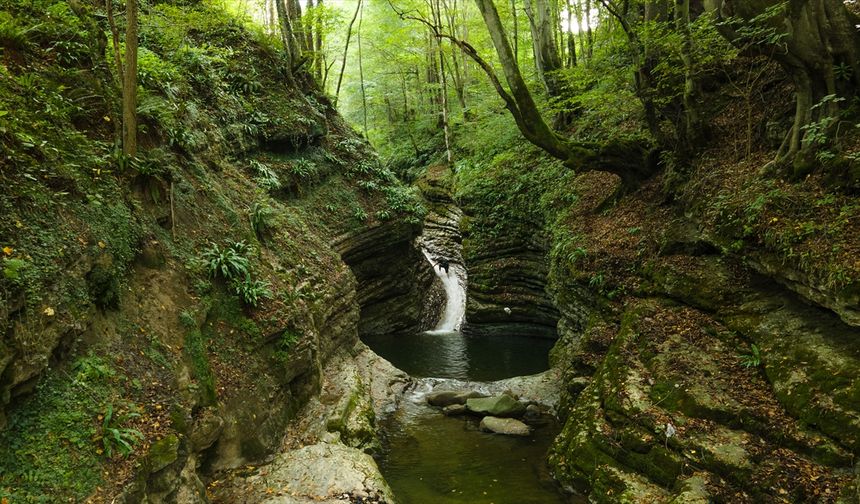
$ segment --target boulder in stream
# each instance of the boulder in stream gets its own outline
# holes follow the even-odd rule
[[[445,390],[429,393],[426,397],[426,402],[432,406],[443,407],[459,404],[465,404],[467,400],[474,398],[481,398],[486,396],[475,391],[467,391]]]
[[[480,428],[482,431],[514,436],[527,436],[531,434],[531,428],[522,422],[512,418],[500,418],[491,416],[487,416],[482,419],[480,423]]]
[[[449,416],[454,416],[463,415],[468,413],[466,406],[462,404],[454,404],[444,407],[442,411],[444,415]]]
[[[472,413],[485,416],[504,417],[519,417],[523,415],[526,409],[525,405],[509,395],[503,394],[499,396],[480,398],[474,398],[466,400],[466,408]]]

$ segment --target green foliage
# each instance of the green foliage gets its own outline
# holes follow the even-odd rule
[[[211,243],[209,248],[203,251],[202,258],[208,273],[212,278],[219,277],[227,281],[240,280],[249,274],[249,260],[247,256],[250,251],[250,247],[243,241],[239,241],[222,248],[215,243]]]
[[[750,353],[740,355],[741,365],[748,368],[755,367],[759,367],[762,361],[759,347],[755,344],[750,344]]]
[[[779,20],[787,13],[788,1],[783,1],[765,8],[762,13],[748,20],[733,16],[719,23],[732,29],[737,36],[733,41],[738,47],[771,46],[778,50],[784,50],[785,40],[789,34],[783,31]]]
[[[116,414],[112,404],[109,404],[104,413],[101,428],[100,436],[104,453],[109,458],[116,454],[125,457],[129,456],[134,450],[134,445],[144,440],[143,434],[138,430],[123,426],[129,421],[140,416],[139,412],[127,409],[122,409]]]
[[[808,145],[816,145],[820,146],[829,142],[829,134],[832,128],[838,120],[838,116],[832,116],[828,115],[822,117],[817,121],[812,122],[800,128],[804,131],[804,142]],[[838,104],[846,99],[833,94],[824,97],[817,103],[811,107],[811,111],[815,111],[819,109],[826,108],[832,104]]]
[[[273,356],[277,362],[283,365],[289,364],[288,363],[293,349],[300,339],[300,334],[291,329],[285,329],[276,343],[276,348]]]
[[[100,439],[101,425],[96,419],[111,400],[120,377],[107,361],[94,355],[78,358],[68,370],[52,370],[38,384],[34,392],[22,400],[10,413],[7,427],[0,432],[0,497],[7,497],[12,502],[45,502],[45,496],[64,501],[83,501],[102,483],[101,466],[103,460]]]
[[[265,163],[255,160],[250,160],[249,165],[256,175],[255,181],[264,189],[271,191],[279,190],[282,186],[281,182],[277,174]]]
[[[275,211],[267,204],[259,202],[254,202],[249,210],[249,219],[252,230],[259,239],[264,239],[273,227],[273,222],[275,215]]]
[[[193,313],[187,310],[183,310],[179,315],[179,319],[181,324],[185,327],[190,329],[196,327],[197,323]]]
[[[367,220],[368,216],[367,212],[362,208],[362,207],[358,206],[353,209],[352,217],[359,222],[363,222]]]
[[[269,283],[261,280],[253,280],[250,276],[250,274],[246,274],[244,278],[240,280],[232,280],[231,287],[234,293],[240,297],[246,304],[253,307],[257,307],[260,301],[264,299],[270,299],[272,296]]]
[[[215,403],[217,399],[217,394],[215,386],[215,378],[210,365],[207,349],[208,339],[200,329],[193,329],[186,334],[183,350],[188,358],[193,376],[197,381],[198,387],[197,391],[203,405],[210,405]]]
[[[27,266],[27,262],[25,260],[17,258],[3,258],[3,274],[5,278],[14,282],[18,282],[22,279],[22,275]]]

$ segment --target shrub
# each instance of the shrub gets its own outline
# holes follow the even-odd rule
[[[252,280],[249,274],[241,281],[234,281],[232,287],[235,294],[241,298],[243,302],[252,307],[257,307],[261,299],[268,299],[272,297],[269,283],[261,280]]]
[[[750,344],[750,353],[740,355],[741,365],[748,368],[761,366],[761,355],[759,347],[755,344]]]
[[[249,274],[249,261],[246,255],[251,249],[244,241],[234,243],[223,249],[213,242],[209,249],[205,250],[202,255],[205,265],[210,277],[220,277],[226,280],[230,281],[241,278]]]
[[[249,210],[249,219],[251,227],[255,234],[259,239],[263,239],[272,228],[272,223],[275,213],[271,207],[263,203],[256,202],[252,204]]]
[[[122,457],[126,457],[131,454],[134,450],[133,446],[144,439],[143,434],[134,428],[122,427],[125,423],[133,418],[140,417],[139,413],[132,411],[115,414],[112,405],[108,405],[103,417],[100,435],[104,452],[107,457],[112,457],[115,453],[119,453]]]

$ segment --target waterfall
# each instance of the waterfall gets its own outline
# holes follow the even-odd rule
[[[446,295],[446,304],[444,312],[434,331],[435,332],[458,332],[464,319],[466,304],[466,295],[464,283],[460,280],[465,276],[462,265],[451,263],[447,272],[443,269],[439,268],[427,250],[422,247],[422,251],[439,279],[441,280],[444,286]]]

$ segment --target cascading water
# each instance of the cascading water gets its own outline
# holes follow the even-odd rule
[[[558,504],[566,502],[555,486],[543,462],[552,439],[559,430],[554,423],[539,427],[528,437],[502,436],[479,432],[479,418],[465,417],[449,418],[427,404],[425,395],[436,388],[463,389],[498,395],[509,386],[495,380],[537,373],[548,368],[547,355],[553,341],[529,339],[500,333],[491,338],[469,337],[459,332],[465,321],[467,274],[461,254],[461,237],[459,231],[460,210],[453,205],[437,206],[425,219],[424,232],[415,245],[420,249],[444,288],[446,298],[444,310],[433,330],[415,334],[364,335],[363,339],[374,351],[414,377],[414,387],[397,409],[384,419],[385,448],[380,461],[383,472],[402,504],[473,504],[477,503]]]
[[[424,255],[433,268],[436,275],[443,283],[446,295],[446,306],[443,314],[433,332],[442,333],[458,332],[464,320],[466,305],[466,291],[464,283],[465,271],[461,265],[454,263],[450,263],[447,271],[436,262],[427,248],[421,248]]]

